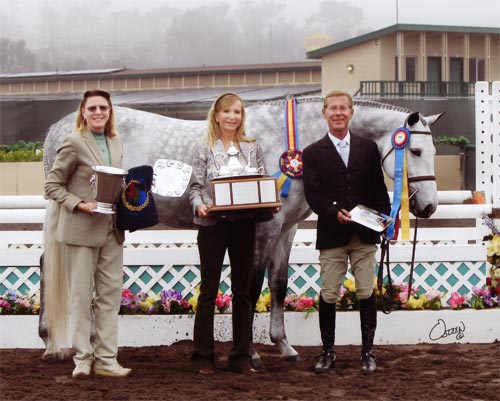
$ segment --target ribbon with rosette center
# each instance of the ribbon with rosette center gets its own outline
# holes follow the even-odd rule
[[[409,240],[409,208],[408,185],[407,170],[405,152],[405,147],[409,144],[411,133],[406,127],[399,127],[393,134],[391,140],[395,153],[394,187],[393,194],[393,201],[390,216],[393,222],[386,228],[386,238],[396,240],[398,235],[396,223],[398,220],[398,215],[401,208],[401,222],[402,240]]]
[[[284,132],[287,145],[287,150],[280,156],[279,165],[281,170],[272,175],[277,179],[277,185],[281,192],[281,196],[287,197],[290,189],[291,183],[290,178],[297,178],[302,176],[303,172],[302,152],[298,148],[297,106],[297,102],[295,98],[286,100],[285,104],[284,117]]]

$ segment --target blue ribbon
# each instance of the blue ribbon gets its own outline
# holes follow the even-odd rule
[[[403,184],[403,169],[405,153],[405,148],[410,140],[410,131],[404,127],[399,127],[394,133],[391,139],[392,145],[395,151],[395,161],[394,180],[393,201],[390,216],[392,220],[391,224],[387,227],[385,237],[390,240],[394,237],[396,220],[400,209]]]

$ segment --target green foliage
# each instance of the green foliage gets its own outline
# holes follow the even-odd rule
[[[460,147],[468,145],[471,141],[469,139],[463,136],[457,136],[459,137],[451,136],[452,137],[446,136],[439,136],[434,138],[434,144],[436,145],[440,144],[444,144],[452,146],[456,146]]]
[[[43,155],[43,142],[27,142],[22,140],[12,145],[0,145],[0,162],[31,162],[42,161]]]

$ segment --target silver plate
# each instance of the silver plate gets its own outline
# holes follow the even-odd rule
[[[154,176],[153,184],[151,189],[153,193],[163,196],[172,197],[179,197],[183,195],[190,181],[193,167],[180,161],[167,159],[158,159],[153,166]]]

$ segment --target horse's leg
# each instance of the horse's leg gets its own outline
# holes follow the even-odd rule
[[[288,285],[288,264],[294,237],[297,230],[296,224],[281,233],[276,244],[276,248],[270,265],[269,276],[269,285],[271,292],[271,311],[270,334],[271,341],[277,345],[283,358],[290,361],[298,361],[300,358],[298,353],[288,342],[285,331],[284,318],[284,301],[286,296]]]
[[[258,224],[256,232],[256,242],[253,267],[254,273],[251,285],[252,317],[252,322],[254,321],[255,311],[255,307],[261,294],[264,281],[266,268],[267,268],[269,263],[271,250],[274,246],[274,242],[272,239],[277,237],[281,228],[281,223],[273,220],[273,221]],[[251,361],[254,368],[261,370],[264,367],[261,359],[252,341],[250,349]]]
[[[38,335],[43,341],[45,345],[46,349],[49,348],[48,343],[50,340],[48,332],[47,322],[45,313],[44,300],[45,302],[44,289],[44,278],[43,271],[44,255],[42,254],[39,261],[40,271],[40,307],[39,312]],[[45,358],[45,353],[43,357]]]

